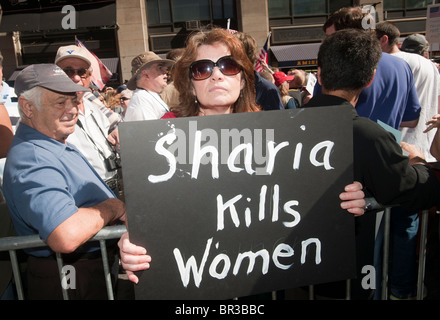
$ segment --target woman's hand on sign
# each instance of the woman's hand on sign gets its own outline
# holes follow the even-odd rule
[[[341,208],[346,210],[356,216],[359,216],[365,213],[365,209],[364,209],[366,205],[365,196],[364,192],[362,191],[363,187],[360,182],[355,181],[354,183],[348,185],[344,188],[344,192],[340,194],[340,199],[344,202],[341,202]]]
[[[129,280],[137,284],[139,281],[138,277],[134,273],[135,271],[139,271],[149,269],[151,260],[151,257],[147,253],[146,249],[140,246],[135,245],[130,242],[128,232],[125,232],[121,237],[118,243],[120,249],[120,253],[122,265],[123,269],[125,270]]]

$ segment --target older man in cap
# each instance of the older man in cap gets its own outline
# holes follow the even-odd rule
[[[114,123],[110,122],[107,112],[117,117],[116,124],[120,120],[119,116],[103,105],[98,104],[94,95],[89,92],[82,92],[78,94],[78,105],[79,113],[75,131],[69,136],[68,141],[79,149],[96,170],[100,176],[110,187],[115,194],[119,196],[121,190],[119,182],[118,170],[120,165],[119,158],[117,151],[117,145],[119,141],[117,129],[113,129]],[[54,62],[69,76],[72,81],[81,86],[88,89],[91,83],[91,76],[92,70],[88,52],[84,48],[74,45],[64,46],[59,48]]]
[[[139,55],[132,60],[132,77],[127,84],[127,88],[134,91],[133,96],[127,108],[124,121],[134,121],[160,119],[165,113],[169,111],[169,107],[162,99],[159,95],[167,85],[168,79],[168,68],[174,64],[174,61],[161,58],[153,52],[149,51]]]
[[[400,50],[405,52],[414,53],[426,57],[424,58],[429,58],[429,44],[424,35],[420,34],[412,34],[405,38],[405,39],[402,44]]]
[[[9,151],[5,167],[3,187],[4,193],[17,235],[21,236],[37,234],[47,243],[48,247],[27,249],[28,262],[27,286],[29,299],[62,299],[62,293],[55,252],[63,254],[64,262],[74,267],[75,283],[70,283],[69,297],[73,299],[107,299],[106,288],[99,245],[87,241],[103,227],[126,219],[124,203],[118,200],[87,160],[74,146],[67,142],[69,136],[74,132],[78,116],[78,92],[85,92],[87,89],[72,82],[62,70],[54,64],[36,64],[26,68],[16,77],[15,88],[18,99],[21,121]]]

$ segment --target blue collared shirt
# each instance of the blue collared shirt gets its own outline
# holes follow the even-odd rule
[[[74,214],[82,207],[90,207],[115,196],[84,157],[73,145],[61,143],[44,135],[31,127],[21,124],[18,128],[9,151],[4,172],[3,190],[17,235],[27,235],[38,234],[45,241],[54,229],[68,218]],[[39,256],[46,256],[53,253],[49,250],[39,250],[32,250],[32,254]]]

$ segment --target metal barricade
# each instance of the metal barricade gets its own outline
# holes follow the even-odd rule
[[[18,250],[41,247],[47,247],[47,244],[37,235],[32,235],[30,236],[17,236],[0,238],[0,251],[9,251],[9,252],[17,294],[19,300],[24,300],[24,295],[17,255]],[[106,247],[106,240],[119,239],[126,230],[125,225],[119,225],[117,226],[110,226],[102,228],[96,235],[88,241],[99,241],[102,257],[106,284],[107,292],[109,300],[114,300],[113,290],[111,280],[111,276]],[[62,281],[64,276],[62,272],[63,262],[61,255],[57,253],[56,256],[60,277],[60,281]],[[64,300],[68,300],[67,290],[62,286]]]
[[[418,269],[417,282],[417,300],[423,300],[424,290],[425,269],[426,259],[426,251],[427,235],[429,214],[429,210],[423,210],[421,214],[420,234],[419,255]],[[384,225],[383,268],[382,288],[381,297],[382,300],[388,300],[388,266],[389,256],[390,238],[390,234],[391,208],[386,208],[384,215]]]
[[[417,294],[417,300],[423,300],[424,296],[424,281],[425,277],[426,255],[426,248],[428,228],[429,211],[426,210],[422,212],[422,217],[420,229],[420,236],[419,259],[418,273]]]
[[[423,300],[424,296],[424,281],[425,277],[426,255],[427,232],[428,228],[429,210],[425,210],[421,213],[420,236],[418,269],[417,282],[417,300]],[[391,208],[388,207],[384,209],[383,219],[384,227],[384,235],[382,259],[382,268],[381,291],[381,300],[388,300],[388,281],[390,249],[390,237],[391,215]],[[345,300],[351,300],[351,293],[350,278],[346,282],[346,293]],[[309,300],[314,300],[314,285],[309,285]]]
[[[0,238],[0,251],[9,251],[10,258],[18,297],[19,300],[24,300],[24,295],[17,255],[17,250],[48,246],[38,235],[32,235],[30,236],[17,236]],[[114,300],[114,296],[111,279],[111,274],[107,255],[106,244],[106,240],[117,239],[121,237],[123,233],[127,231],[124,225],[104,227],[93,237],[88,241],[99,241],[103,263],[107,292],[109,300]],[[425,210],[422,214],[420,229],[420,237],[419,258],[417,288],[417,300],[423,300],[426,256],[426,247],[429,211]],[[383,248],[382,283],[381,300],[388,300],[388,267],[390,240],[390,208],[386,208],[384,212],[384,239]],[[63,264],[61,254],[56,255],[61,282],[64,276],[62,272]],[[350,280],[346,280],[346,300],[350,300]],[[309,299],[314,300],[314,290],[313,285],[309,285]],[[63,288],[63,299],[68,300],[67,289]]]

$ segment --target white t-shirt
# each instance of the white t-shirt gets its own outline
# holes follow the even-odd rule
[[[406,52],[399,52],[394,54],[392,54],[403,59],[408,63],[412,71],[415,83],[416,90],[420,101],[421,109],[418,125],[414,128],[410,128],[404,127],[400,128],[402,135],[402,141],[415,145],[422,150],[428,162],[437,160],[430,154],[430,146],[437,130],[432,130],[427,133],[422,133],[426,128],[426,121],[431,120],[434,115],[439,113],[438,108],[438,97],[440,94],[440,75],[437,68],[432,61],[420,55]]]
[[[3,86],[2,90],[0,93],[0,104],[2,104],[5,106],[10,118],[13,130],[14,134],[16,130],[16,126],[20,117],[18,109],[18,106],[17,97],[14,91],[14,88],[10,87],[6,82],[2,82]]]
[[[12,125],[13,133],[15,133],[17,125],[18,125],[20,117],[18,109],[17,97],[15,93],[14,88],[10,87],[6,82],[2,81],[3,86],[0,95],[0,104],[4,105],[9,115],[10,119]],[[2,179],[6,158],[2,158],[4,159],[0,159],[0,186],[2,183]]]
[[[152,120],[156,119],[160,119],[165,113],[169,111],[169,107],[161,98],[159,94],[147,90],[141,89],[136,89],[133,93],[133,95],[128,105],[124,119],[125,122],[130,121]]]
[[[112,149],[106,139],[107,137],[110,124],[106,115],[100,111],[97,105],[87,99],[83,100],[85,110],[85,114],[79,111],[78,119],[81,123],[84,129],[84,131],[77,123],[75,127],[75,131],[67,138],[67,142],[72,144],[82,153],[104,181],[114,176],[117,172],[117,170],[111,171],[112,172],[107,171],[104,161],[104,159],[109,157],[113,153]]]

